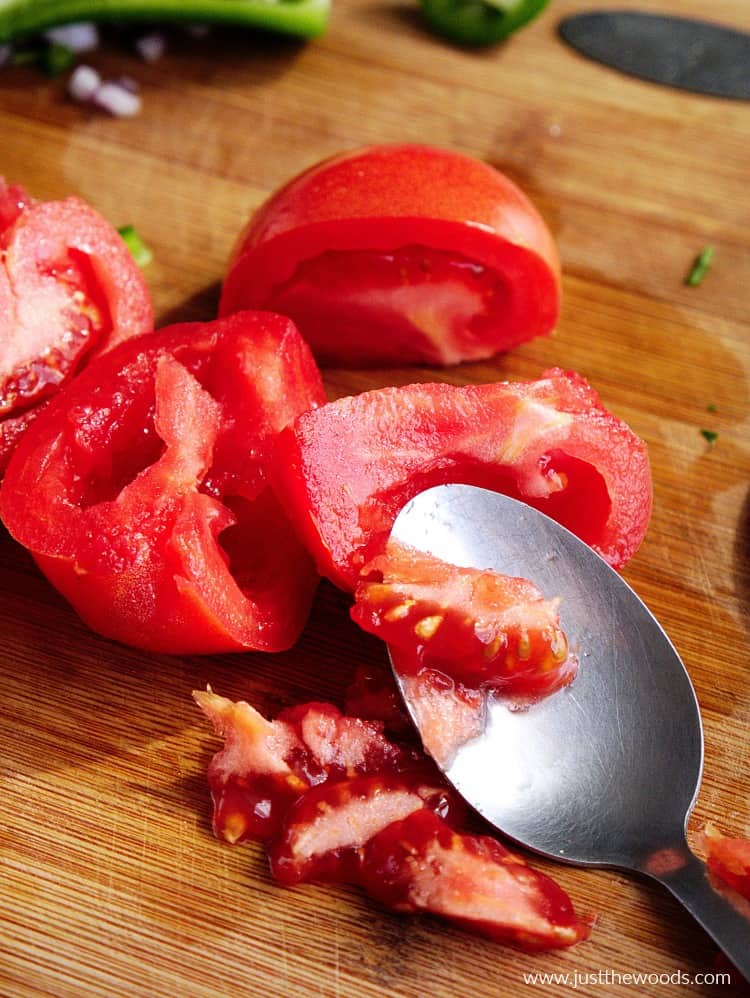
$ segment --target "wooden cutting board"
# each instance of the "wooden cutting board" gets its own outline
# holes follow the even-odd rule
[[[748,656],[750,283],[750,106],[680,93],[622,77],[565,49],[554,33],[558,17],[591,4],[560,0],[507,45],[488,52],[460,52],[428,35],[408,0],[338,0],[325,37],[307,44],[266,35],[223,32],[202,43],[179,35],[164,61],[149,67],[114,46],[90,57],[107,75],[132,74],[143,84],[144,113],[132,121],[113,120],[65,102],[64,85],[22,68],[0,73],[0,171],[44,199],[79,192],[118,225],[133,222],[156,252],[147,274],[160,322],[211,318],[227,252],[246,214],[282,181],[326,155],[364,143],[405,140],[430,142],[474,154],[502,168],[533,197],[558,240],[564,271],[564,307],[557,334],[490,361],[447,370],[325,371],[330,397],[409,380],[473,382],[534,377],[551,364],[576,368],[650,445],[656,506],[649,535],[625,575],[667,628],[693,677],[706,725],[706,779],[691,824],[692,842],[708,818],[731,834],[750,835],[750,660]],[[404,918],[385,913],[353,889],[319,885],[283,891],[271,882],[261,848],[224,846],[212,838],[205,768],[218,744],[191,701],[190,690],[210,684],[222,694],[249,699],[265,712],[313,697],[339,699],[357,663],[383,660],[383,649],[348,622],[346,598],[322,585],[307,631],[296,648],[285,654],[173,659],[142,654],[90,634],[6,534],[2,534],[0,572],[0,991],[1,995],[108,996],[480,996],[568,993],[587,995],[675,994],[676,983],[634,984],[627,974],[692,975],[715,971],[715,947],[663,891],[617,872],[551,868],[582,910],[599,914],[591,940],[561,954],[530,956],[486,942],[427,918]],[[715,264],[699,288],[682,283],[696,254],[708,242],[716,247]],[[716,0],[710,16],[750,30],[747,0]],[[706,4],[684,0],[639,0],[638,7],[700,16]],[[544,983],[534,974],[569,974],[568,983]],[[716,987],[695,983],[691,995],[716,995]],[[719,432],[713,447],[700,434],[701,427]]]

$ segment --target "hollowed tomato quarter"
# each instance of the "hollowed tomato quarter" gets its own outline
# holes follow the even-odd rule
[[[0,494],[0,513],[11,534],[30,550],[42,570],[92,628],[107,637],[152,651],[191,654],[247,649],[278,650],[291,646],[305,623],[317,577],[310,559],[295,536],[267,479],[267,468],[280,430],[302,411],[325,402],[320,374],[306,345],[288,319],[265,313],[240,313],[226,320],[175,326],[126,342],[97,360],[56,395],[26,433],[11,459]]]
[[[380,145],[339,155],[307,170],[274,194],[252,217],[237,242],[228,269],[220,306],[221,315],[243,308],[266,308],[291,316],[321,362],[344,366],[421,363],[443,365],[484,358],[554,329],[560,307],[560,271],[554,240],[538,212],[521,190],[497,169],[467,155],[423,145]]]

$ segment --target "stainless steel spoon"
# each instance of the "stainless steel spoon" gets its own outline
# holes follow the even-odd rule
[[[397,518],[392,533],[394,539],[457,565],[493,569],[532,580],[548,598],[559,595],[561,623],[580,659],[580,671],[572,685],[524,710],[511,709],[499,699],[491,700],[485,733],[461,746],[445,769],[446,776],[471,806],[505,834],[527,848],[566,863],[636,870],[664,884],[685,906],[750,981],[750,921],[710,885],[704,864],[688,849],[684,829],[700,785],[703,757],[702,723],[694,690],[681,660],[663,629],[625,581],[582,541],[545,515],[516,500],[471,486],[447,485],[426,490],[406,505]]]

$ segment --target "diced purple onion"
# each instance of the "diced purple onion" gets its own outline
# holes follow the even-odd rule
[[[163,56],[166,49],[166,39],[164,34],[160,32],[152,32],[141,36],[136,40],[135,45],[136,50],[143,60],[148,63],[154,63],[160,60]]]
[[[83,53],[93,51],[99,47],[99,33],[96,24],[92,22],[79,22],[51,28],[44,32],[44,36],[49,42],[61,45],[76,53]]]
[[[141,111],[141,98],[116,82],[106,80],[98,89],[93,97],[94,104],[116,117],[120,118],[133,117]]]
[[[68,93],[73,100],[79,103],[87,103],[94,100],[96,94],[101,87],[102,81],[99,73],[92,67],[81,63],[73,71],[68,81]]]
[[[130,76],[126,75],[120,75],[114,82],[131,93],[135,94],[140,91],[140,85],[137,80]]]

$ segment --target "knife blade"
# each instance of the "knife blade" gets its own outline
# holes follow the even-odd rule
[[[566,43],[585,56],[627,74],[656,83],[694,92],[720,97],[744,100],[750,99],[750,34],[708,21],[634,11],[598,10],[573,15],[562,20],[558,26],[558,33]]]

